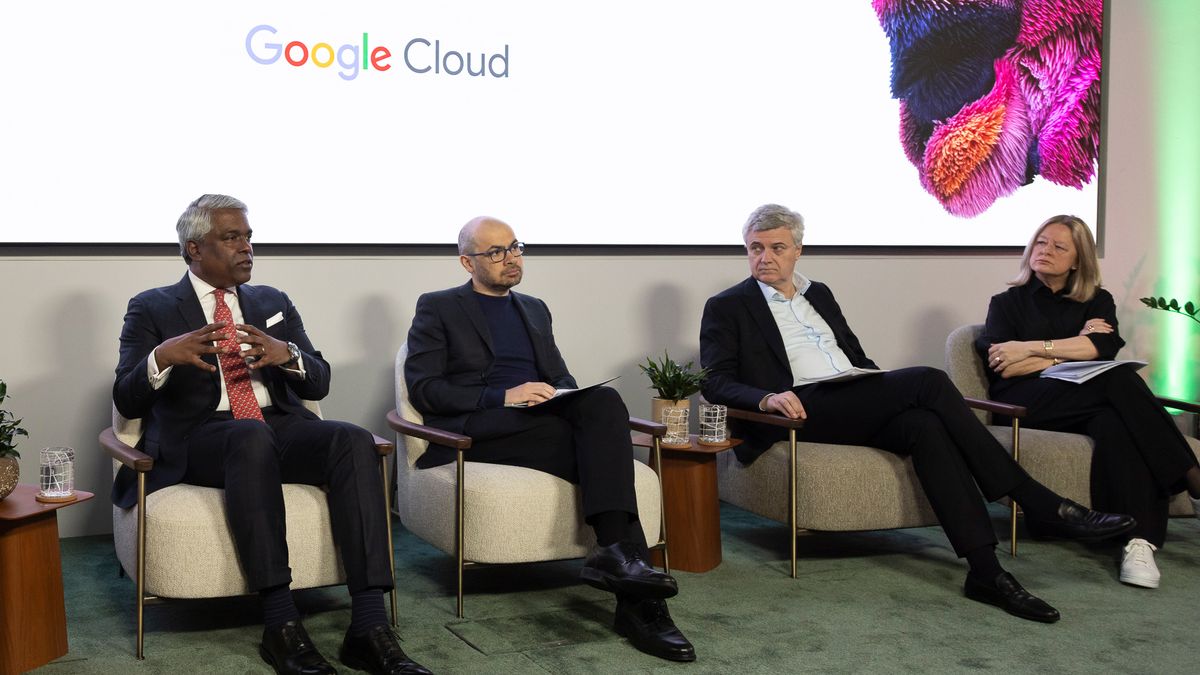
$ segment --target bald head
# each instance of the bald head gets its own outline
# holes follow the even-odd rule
[[[471,274],[473,287],[477,292],[487,295],[502,296],[508,294],[510,288],[520,283],[523,275],[523,244],[519,243],[511,227],[496,218],[482,216],[470,220],[460,231],[458,240],[459,258],[462,267]]]
[[[462,227],[458,236],[458,251],[461,256],[483,250],[477,243],[481,240],[491,240],[497,237],[510,241],[516,238],[512,234],[512,229],[507,224],[500,220],[489,216],[480,216],[470,220]]]

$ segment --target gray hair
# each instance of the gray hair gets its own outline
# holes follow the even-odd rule
[[[192,261],[187,252],[186,245],[189,241],[200,242],[212,228],[211,212],[218,209],[235,209],[244,213],[248,212],[248,207],[241,201],[233,197],[219,194],[205,194],[193,201],[178,219],[176,227],[179,241],[181,255],[189,265]]]
[[[784,228],[789,230],[796,246],[801,246],[804,232],[804,220],[802,215],[778,204],[767,204],[757,208],[749,217],[743,227],[742,234],[744,241],[751,231],[758,232]]]

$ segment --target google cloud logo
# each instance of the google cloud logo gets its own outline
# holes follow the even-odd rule
[[[489,53],[485,50],[460,52],[456,50],[444,50],[440,40],[416,37],[409,40],[397,57],[388,46],[372,45],[367,32],[362,33],[361,42],[345,43],[337,47],[323,41],[311,44],[295,39],[286,42],[277,38],[278,32],[276,28],[265,23],[251,28],[245,39],[245,51],[254,62],[266,66],[278,64],[282,60],[295,68],[312,67],[325,70],[336,65],[338,77],[346,81],[355,80],[361,73],[372,71],[383,73],[390,71],[398,58],[407,70],[422,75],[509,78],[509,44],[504,44],[502,50]]]

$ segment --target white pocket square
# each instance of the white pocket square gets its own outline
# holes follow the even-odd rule
[[[266,327],[269,328],[283,320],[282,312],[278,312],[266,320]]]

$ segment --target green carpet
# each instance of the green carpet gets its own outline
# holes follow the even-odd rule
[[[1164,578],[1159,590],[1134,589],[1117,583],[1116,547],[1023,541],[1019,559],[1001,561],[1028,589],[1060,609],[1064,619],[1053,626],[1028,622],[960,597],[965,565],[955,558],[939,528],[863,533],[802,535],[799,579],[789,579],[785,527],[724,504],[722,511],[724,563],[707,574],[677,573],[682,593],[669,603],[676,622],[697,646],[697,663],[673,664],[637,652],[611,630],[612,597],[576,582],[580,560],[467,570],[466,620],[454,618],[453,560],[396,525],[396,543],[401,615],[399,629],[406,652],[439,673],[599,673],[628,672],[755,673],[1108,672],[1182,673],[1195,671],[1197,604],[1200,599],[1200,520],[1173,519],[1167,547],[1156,555]],[[35,672],[48,674],[137,673],[270,673],[256,653],[261,627],[256,597],[159,602],[147,607],[145,661],[134,660],[134,591],[130,579],[118,577],[110,537],[67,538],[62,544],[71,652]],[[328,659],[334,660],[349,617],[349,603],[343,587],[297,592],[307,629]],[[997,531],[1005,531],[1005,510],[992,511]]]

